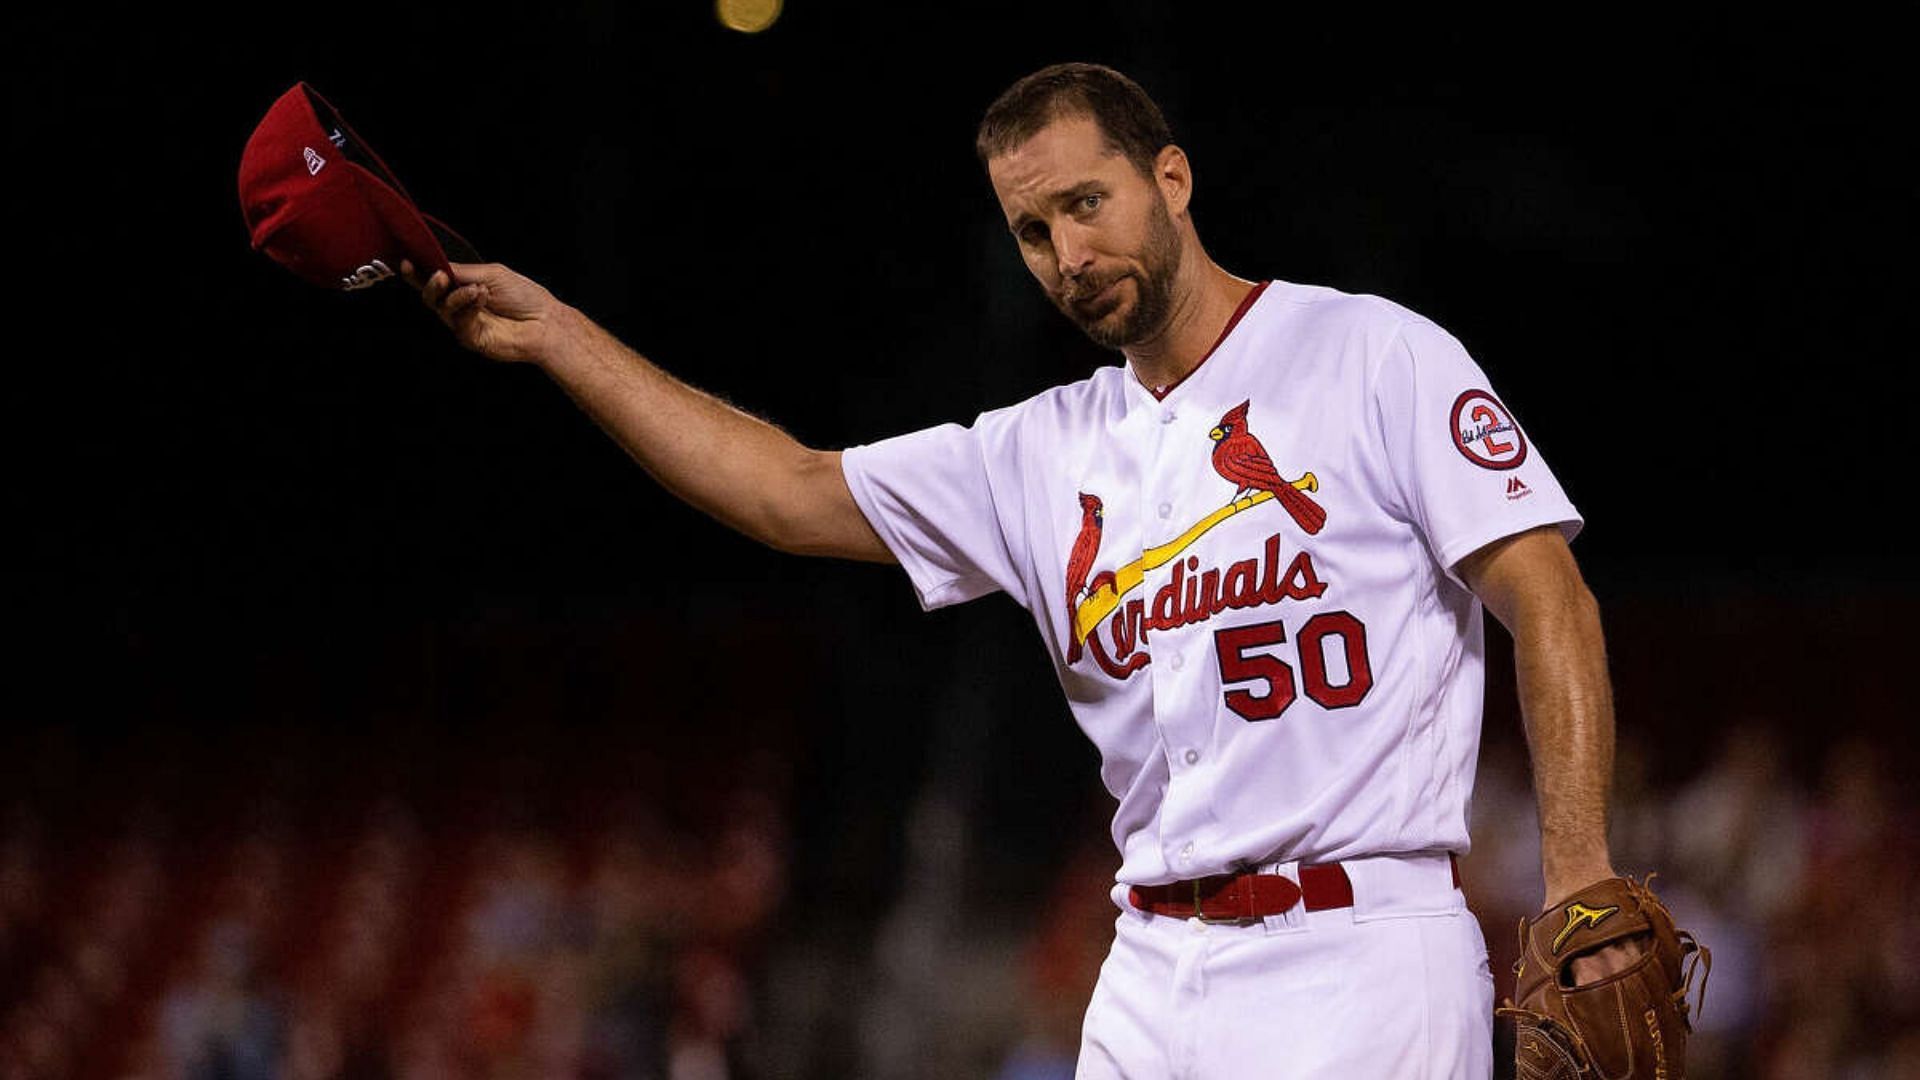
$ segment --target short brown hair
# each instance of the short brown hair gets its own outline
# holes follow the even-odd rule
[[[1137,83],[1113,68],[1087,63],[1064,63],[1046,67],[1020,79],[997,98],[982,119],[976,137],[976,151],[983,164],[1018,147],[1056,119],[1067,116],[1087,116],[1097,123],[1111,152],[1123,154],[1142,174],[1151,175],[1159,152],[1173,142],[1172,133],[1159,107]]]

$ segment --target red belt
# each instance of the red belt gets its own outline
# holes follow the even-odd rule
[[[1213,922],[1246,923],[1287,912],[1303,901],[1307,912],[1352,906],[1354,900],[1351,881],[1339,862],[1298,867],[1299,884],[1282,875],[1251,872],[1217,875],[1160,885],[1131,887],[1128,898],[1134,907],[1155,914]],[[1454,887],[1460,885],[1456,859],[1451,859]]]

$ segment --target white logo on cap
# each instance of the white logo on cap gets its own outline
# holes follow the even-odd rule
[[[326,165],[326,160],[310,147],[305,147],[304,152],[304,157],[310,175],[316,175]]]
[[[329,134],[329,138],[337,148],[344,150],[346,143],[346,139],[338,127]]]
[[[347,292],[366,288],[393,276],[391,269],[380,260],[376,259],[361,267],[351,275],[342,279],[342,286]]]

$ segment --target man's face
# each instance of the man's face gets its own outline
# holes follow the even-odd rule
[[[987,164],[991,181],[1026,264],[1051,301],[1097,343],[1117,349],[1151,338],[1164,327],[1171,305],[1173,282],[1181,260],[1181,242],[1162,191],[1123,155],[1109,152],[1096,122],[1088,117],[1066,116],[1051,123],[1026,142]]]

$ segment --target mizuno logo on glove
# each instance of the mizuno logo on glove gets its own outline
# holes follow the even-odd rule
[[[1580,922],[1584,921],[1589,928],[1597,927],[1599,923],[1620,909],[1616,905],[1598,909],[1590,908],[1583,904],[1574,903],[1567,910],[1567,924],[1553,940],[1552,950],[1556,955]]]

